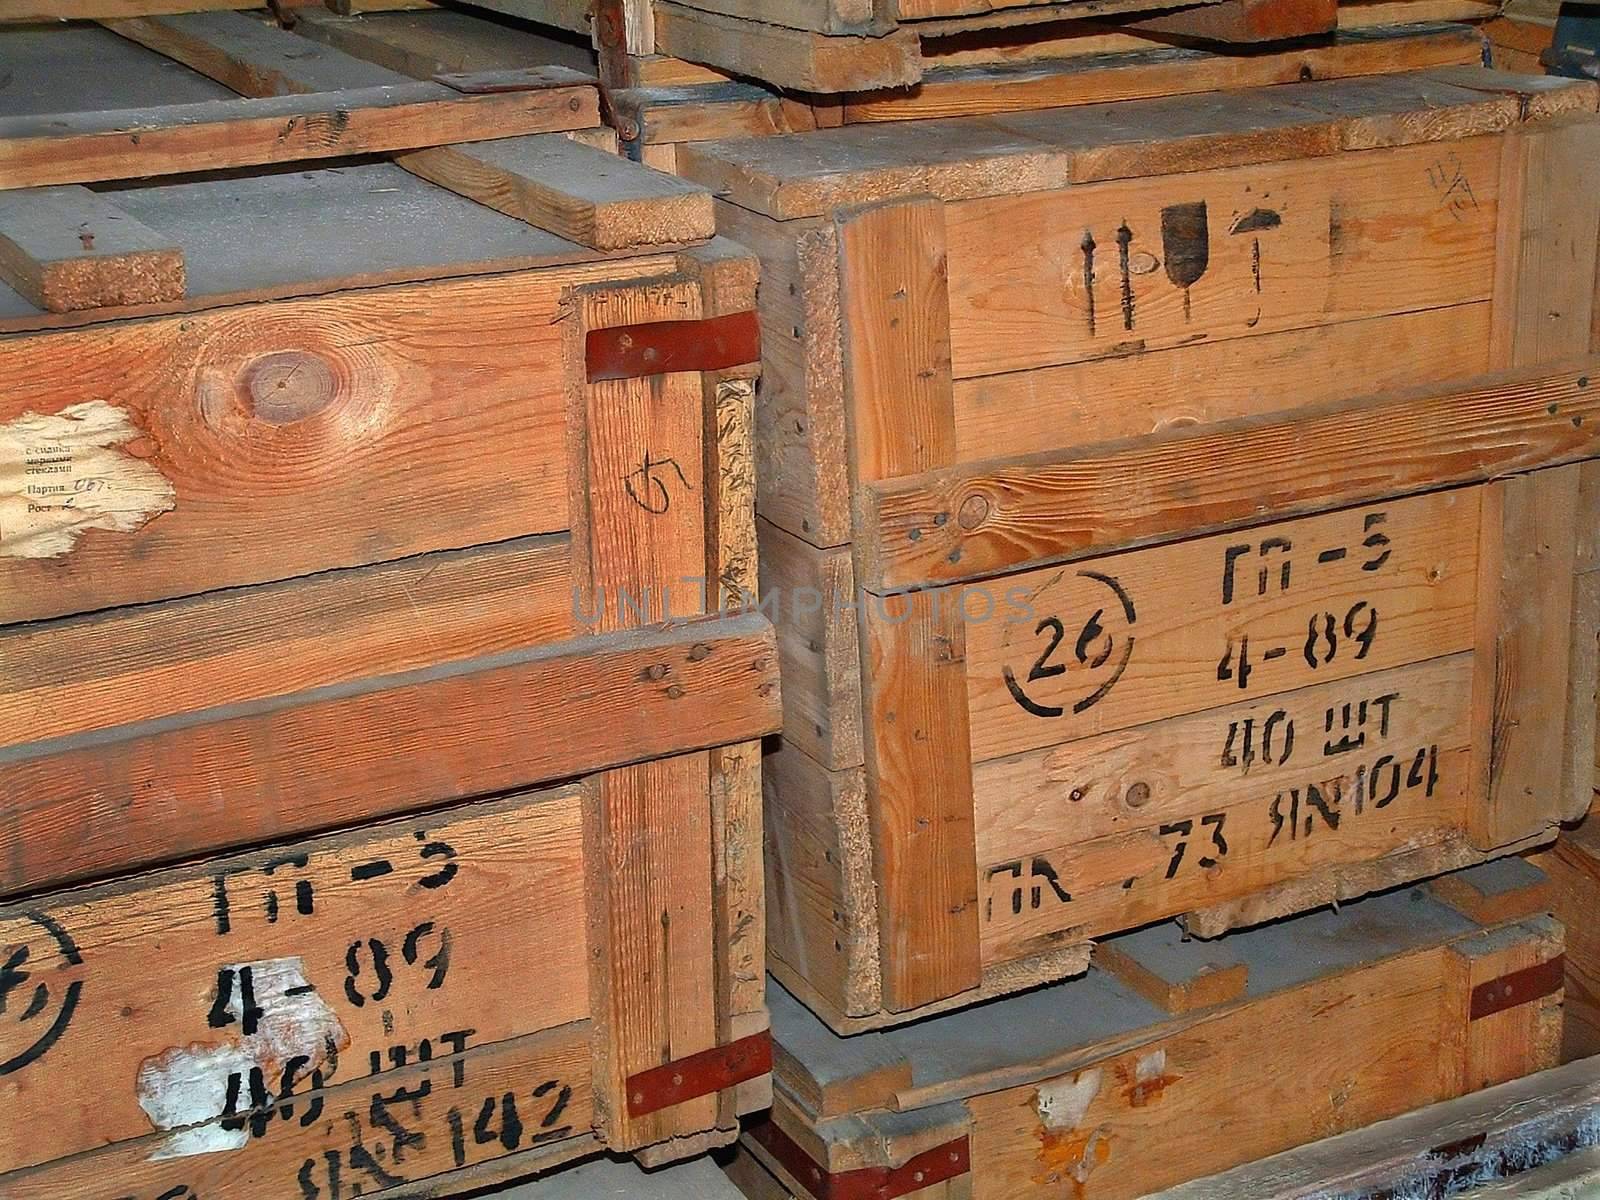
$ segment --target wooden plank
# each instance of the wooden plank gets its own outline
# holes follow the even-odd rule
[[[1265,511],[1289,515],[1424,488],[1471,482],[1596,455],[1595,426],[1600,417],[1600,360],[1564,369],[1545,367],[1493,375],[1475,387],[1317,406],[1281,416],[1249,418],[1190,435],[1179,434],[1028,458],[1013,464],[966,467],[864,487],[864,535],[857,549],[858,582],[870,591],[979,576],[1040,561],[1064,561],[1174,535],[1239,527]]]
[[[567,528],[568,520],[558,308],[564,288],[617,274],[615,266],[592,267],[414,285],[14,338],[6,346],[8,388],[0,412],[0,462],[21,471],[20,426],[43,418],[55,443],[71,447],[75,472],[117,483],[96,493],[151,514],[147,524],[79,519],[26,523],[0,533],[0,622],[13,622],[163,598]],[[39,531],[59,528],[72,536],[41,546]]]
[[[1562,1037],[1563,928],[1546,915],[1513,927],[1488,930],[1451,947],[1471,996],[1470,1020],[1465,1033],[1465,1081],[1468,1091],[1486,1088],[1526,1075],[1530,1063],[1553,1064],[1557,1059]],[[1520,931],[1537,931],[1533,938]]]
[[[1062,782],[1031,775],[1024,830],[1014,833],[1000,826],[992,792],[985,791],[979,864],[986,881],[983,936],[987,962],[1028,953],[1054,936],[1091,937],[1253,895],[1333,866],[1377,860],[1408,848],[1447,840],[1468,819],[1473,799],[1470,656],[1457,655],[1332,685],[1086,741],[1051,756]],[[1218,770],[1218,747],[1230,765]]]
[[[1135,30],[1214,42],[1252,44],[1311,36],[1332,32],[1337,26],[1337,0],[1221,0],[1221,2],[1180,8],[1127,23]]]
[[[1475,847],[1488,849],[1539,833],[1587,812],[1590,789],[1575,798],[1562,795],[1571,656],[1573,585],[1577,534],[1579,466],[1571,465],[1510,478],[1492,486],[1498,494],[1485,505],[1479,611],[1478,677],[1473,701],[1478,725],[1476,770],[1484,799],[1470,808],[1467,831]]]
[[[597,92],[579,82],[538,91],[465,95],[434,84],[412,83],[400,86],[320,94],[222,100],[139,109],[57,113],[48,117],[0,117],[0,187],[17,188],[196,172],[414,149],[459,142],[592,127],[599,121]]]
[[[247,1117],[244,1129],[225,1129],[220,1118],[188,1132],[197,1142],[245,1135],[243,1144],[228,1152],[162,1157],[157,1153],[172,1135],[162,1132],[16,1174],[6,1179],[7,1196],[37,1200],[68,1194],[88,1200],[120,1200],[127,1195],[222,1196],[239,1194],[240,1179],[278,1194],[303,1194],[301,1181],[327,1195],[336,1186],[399,1199],[437,1194],[441,1175],[458,1185],[503,1162],[519,1167],[519,1175],[601,1148],[587,1134],[593,1118],[588,1059],[591,1029],[585,1021],[455,1055],[442,1046],[430,1061],[415,1061],[371,1082],[355,1076],[320,1091],[305,1090]]]
[[[855,480],[865,483],[938,468],[954,461],[954,422],[950,346],[950,317],[943,205],[934,200],[909,200],[857,211],[837,217],[847,419]]]
[[[832,36],[703,11],[663,0],[654,4],[656,49],[665,54],[756,78],[787,91],[828,93],[915,84],[920,72],[919,42],[916,34],[902,28],[877,36],[840,35]]]
[[[184,251],[188,293],[177,301],[49,314],[0,284],[0,330],[8,333],[78,327],[100,321],[148,316],[446,277],[460,277],[594,262],[594,252],[418,179],[385,160],[266,174],[153,182],[98,193]],[[604,270],[617,277],[658,273],[672,264],[664,254],[611,259]],[[295,239],[265,239],[251,236],[268,220],[298,230]],[[319,220],[336,207],[344,217],[337,225]]]
[[[1285,403],[1314,404],[1350,396],[1353,387],[1365,392],[1388,392],[1469,380],[1490,371],[1491,304],[1477,302],[1181,346],[1125,356],[1087,359],[1077,363],[956,380],[954,391],[958,462],[975,462],[1199,427],[1281,408]]]
[[[424,150],[399,156],[396,161],[407,170],[441,186],[578,243],[601,250],[701,241],[716,233],[710,192],[604,151],[554,134]]]
[[[792,745],[782,741],[763,763],[765,858],[768,925],[769,970],[795,993],[822,995],[845,1016],[869,1016],[881,1010],[876,886],[874,881],[871,835],[863,769],[829,772]]]
[[[236,12],[196,12],[107,22],[106,28],[223,84],[240,95],[256,97],[326,92],[413,84],[409,78],[286,31],[273,22]]]
[[[864,762],[859,634],[853,611],[855,589],[851,557],[848,548],[820,550],[763,520],[759,529],[762,594],[778,631],[779,662],[784,685],[784,740],[830,771],[860,766]]]
[[[670,143],[747,137],[806,131],[818,127],[811,106],[790,99],[757,85],[727,80],[687,86],[622,88],[611,96],[615,109],[637,128],[637,142],[642,148]]]
[[[596,71],[593,48],[537,33],[528,28],[488,19],[476,12],[429,8],[416,12],[374,13],[363,16],[341,16],[312,7],[296,13],[295,33],[420,80],[431,80],[441,73],[522,68],[532,65],[558,65],[592,74]]]
[[[1480,488],[1439,492],[1111,555],[1071,568],[1050,568],[937,595],[966,614],[967,690],[975,762],[1035,751],[1027,760],[1014,759],[991,795],[1016,788],[1027,771],[1053,777],[1073,753],[1055,749],[1075,740],[1330,683],[1474,649],[1479,603]],[[1300,723],[1308,752],[1329,699],[1309,698]],[[1193,768],[1219,767],[1211,749],[1196,753]],[[1188,776],[1178,794],[1199,786]]]
[[[1471,870],[1453,873],[1431,881],[1428,885],[1431,894],[1483,925],[1497,924],[1552,911],[1556,893],[1555,882],[1546,866],[1533,866],[1527,859],[1512,857],[1487,863]]]
[[[585,1200],[601,1195],[611,1200],[739,1200],[739,1192],[713,1161],[702,1159],[647,1173],[634,1163],[624,1161],[600,1160],[583,1163],[540,1179],[516,1184],[497,1194],[497,1200]]]
[[[0,746],[107,730],[224,705],[238,705],[397,671],[561,641],[583,632],[571,600],[567,538],[554,536],[513,540],[499,545],[418,557],[249,589],[233,589],[164,604],[133,606],[61,621],[25,623],[0,630]],[[270,640],[251,636],[258,629],[274,630]]]
[[[265,839],[307,832],[685,750],[685,730],[706,746],[749,740],[777,727],[779,714],[770,665],[774,652],[770,628],[755,614],[710,626],[689,622],[668,630],[615,635],[607,640],[577,639],[123,726],[0,749],[0,782],[29,799],[8,809],[0,826],[1,887],[8,894]],[[187,814],[182,824],[169,820],[175,803]],[[247,809],[233,801],[240,794],[256,798]]]
[[[890,597],[868,604],[861,623],[867,781],[879,902],[880,956],[885,1007],[898,1013],[976,988],[982,981],[978,955],[978,902],[974,864],[972,782],[968,746],[965,653],[962,622],[950,605],[938,605],[939,593],[926,592]]]
[[[369,1075],[379,1078],[415,1059],[449,1055],[584,1020],[589,1015],[582,916],[585,876],[600,868],[585,863],[581,841],[581,788],[566,787],[261,851],[28,901],[0,909],[0,930],[47,989],[49,1007],[34,1020],[12,1024],[0,1046],[5,1065],[0,1175],[164,1132],[156,1158],[241,1150],[252,1138],[244,1118],[228,1129],[191,1127],[249,1114],[277,1100]],[[84,1091],[64,1095],[50,1081],[64,1076],[84,1081]],[[507,903],[530,916],[528,922],[501,921]],[[562,928],[568,937],[540,937],[540,928]],[[254,1136],[265,1136],[270,1108]]]
[[[1179,173],[1353,150],[1453,141],[1504,131],[1520,120],[1520,98],[1456,87],[1417,73],[1298,85],[1291,95],[1269,86],[1197,99],[1183,96],[1066,108],[1043,114],[956,118],[907,125],[896,137],[854,126],[795,135],[798,140],[741,140],[679,147],[683,173],[741,206],[782,220],[821,215],[836,207],[922,194],[949,201],[1057,190],[1063,183]]]
[[[965,201],[947,205],[952,353],[958,379],[1101,359],[1127,360],[1144,353],[1483,301],[1493,294],[1501,141],[1489,138],[1322,158],[1299,137],[1307,129],[1318,138],[1334,126],[1305,124],[1296,104],[1276,109],[1286,124],[1276,130],[1262,122],[1269,143],[1246,157],[1285,153],[1292,161],[1263,163]],[[1160,111],[1167,126],[1157,147],[1140,140],[1147,115],[1128,125],[1127,140],[1100,139],[1118,154],[1187,153],[1185,132],[1225,148],[1235,140],[1231,96],[1188,98]],[[1007,127],[1034,138],[1077,136],[1052,111],[997,118]],[[1040,262],[1063,263],[1060,286],[1040,288]],[[1255,141],[1258,103],[1252,104],[1246,146]]]
[[[1162,970],[1159,964],[1145,961],[1129,953],[1115,939],[1096,945],[1093,962],[1096,967],[1113,974],[1130,989],[1165,1011],[1174,1014],[1181,1014],[1235,1000],[1244,994],[1249,981],[1248,963],[1226,961],[1225,956],[1218,956],[1222,961],[1204,964],[1191,971],[1177,972]]]
[[[609,772],[597,780],[585,816],[586,845],[612,868],[588,890],[590,941],[606,950],[591,962],[591,987],[598,1038],[594,1066],[599,1128],[612,1147],[633,1149],[712,1129],[719,1117],[716,1097],[702,1097],[639,1116],[630,1115],[630,1077],[714,1048],[718,1041],[708,756],[689,754]],[[565,322],[571,505],[577,515],[572,540],[574,593],[598,619],[596,629],[605,633],[706,611],[708,504],[705,404],[697,372],[589,382],[584,346],[592,331],[674,320],[695,322],[708,315],[698,283],[672,277],[623,286],[597,285],[572,293],[573,317]],[[755,671],[774,703],[773,658],[764,652]],[[670,697],[683,687],[671,667],[649,679]],[[672,971],[640,973],[638,963],[673,963]],[[654,831],[641,845],[638,830]],[[708,745],[749,739],[724,737]]]
[[[1444,1187],[1444,1181],[1464,1177],[1490,1180],[1525,1169],[1530,1157],[1542,1158],[1574,1144],[1584,1145],[1600,1086],[1594,1062],[1582,1062],[1536,1074],[1325,1140],[1160,1193],[1159,1200],[1216,1200],[1246,1194],[1269,1200],[1299,1200],[1338,1189],[1341,1194],[1373,1197],[1391,1189]]]
[[[0,192],[0,278],[41,308],[55,312],[179,299],[186,289],[182,248],[154,232],[104,198],[84,188],[74,186]]]
[[[1111,55],[1088,49],[1080,56],[999,66],[966,66],[933,56],[918,88],[909,93],[889,91],[846,98],[845,121],[850,123],[976,115],[1149,98],[1358,76],[1481,62],[1481,38],[1468,28],[1446,26],[1400,35],[1384,30],[1342,31],[1328,44],[1242,56],[1148,44]]]
[[[719,201],[717,207],[718,229],[760,255],[763,281],[758,300],[763,352],[761,399],[756,415],[758,510],[766,520],[818,547],[843,546],[853,538],[852,503],[845,401],[838,240],[834,223],[810,223],[800,230]]]
[[[261,7],[257,0],[5,0],[0,5],[0,23],[44,23],[124,19],[204,11],[256,9]],[[319,2],[319,0],[288,0],[282,7],[293,9]]]

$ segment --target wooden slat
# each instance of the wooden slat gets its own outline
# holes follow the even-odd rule
[[[1064,108],[1026,120],[1016,115],[995,119],[971,117],[908,124],[894,137],[854,125],[781,139],[753,139],[679,146],[680,171],[734,203],[782,220],[822,215],[837,207],[923,193],[948,201],[1056,190],[1065,182],[1144,177],[1382,147],[1451,141],[1508,129],[1522,118],[1520,97],[1457,87],[1417,73],[1298,85],[1291,94],[1271,86],[1209,96],[1201,103],[1183,96]]]
[[[1509,478],[1495,485],[1495,502],[1486,505],[1480,575],[1478,673],[1474,696],[1478,800],[1469,807],[1467,832],[1475,846],[1487,850],[1539,833],[1587,812],[1588,793],[1575,800],[1562,794],[1572,637],[1572,614],[1580,466],[1571,465]]]
[[[199,12],[107,22],[106,28],[221,83],[241,95],[256,97],[325,92],[412,84],[407,77],[288,32],[260,17],[231,12]]]
[[[850,35],[830,36],[701,11],[685,5],[658,0],[654,6],[656,46],[662,53],[760,79],[782,89],[803,92],[842,92],[913,84],[920,74],[919,38],[904,28],[873,37]]]
[[[856,481],[875,481],[935,469],[955,461],[955,439],[947,260],[943,205],[935,200],[909,200],[845,214],[838,219],[840,293],[843,321],[846,409]]]
[[[500,94],[464,95],[438,85],[421,83],[334,93],[211,101],[146,109],[59,113],[46,117],[0,118],[0,187],[17,188],[195,172],[413,149],[479,139],[588,128],[599,123],[598,96],[591,85],[575,82],[546,90]]]
[[[13,529],[0,529],[0,622],[8,623],[164,598],[568,528],[558,305],[563,289],[616,274],[617,268],[600,264],[531,275],[523,273],[341,294],[7,339],[0,430],[20,432],[29,412],[53,419],[53,442],[70,446],[76,473],[113,480],[112,467],[149,477],[130,492],[101,487],[122,508],[143,497],[149,523],[106,521],[43,557],[27,557],[27,541],[12,549]],[[0,432],[9,450],[15,434]]]
[[[308,1185],[322,1195],[385,1192],[394,1200],[436,1195],[445,1175],[454,1187],[517,1177],[602,1149],[588,1133],[594,1119],[588,1060],[591,1025],[581,1020],[554,1030],[453,1054],[443,1043],[428,1062],[417,1061],[371,1081],[360,1077],[354,1064],[346,1081],[271,1102],[260,1115],[244,1118],[245,1142],[229,1152],[163,1157],[159,1152],[172,1135],[160,1132],[15,1174],[4,1181],[7,1200],[124,1200],[125,1196],[237,1196],[242,1180],[273,1195],[302,1195]],[[190,1131],[195,1140],[235,1138],[217,1118]],[[252,1124],[264,1126],[263,1137],[249,1136]]]
[[[595,1079],[599,1127],[612,1147],[633,1149],[712,1129],[719,1119],[716,1097],[703,1097],[637,1117],[629,1116],[629,1077],[717,1046],[710,777],[704,753],[642,763],[598,777],[584,821],[589,852],[611,867],[589,890],[589,937],[604,951],[592,960],[594,1019],[604,1035],[596,1041]],[[589,382],[584,347],[591,331],[671,320],[695,322],[708,315],[699,283],[674,277],[623,286],[595,285],[575,292],[566,345],[571,505],[574,512],[573,561],[574,595],[598,618],[597,631],[613,631],[706,611],[708,504],[705,403],[699,374],[676,374]],[[683,686],[678,671],[669,667],[644,676],[648,685],[670,698]],[[747,664],[774,701],[775,656]],[[672,964],[671,969],[640,972],[640,963]],[[749,739],[717,738],[707,746]]]
[[[371,1074],[380,1082],[420,1053],[443,1056],[587,1019],[587,948],[582,930],[585,876],[595,869],[583,860],[579,786],[460,808],[83,889],[42,896],[0,909],[6,944],[26,948],[29,973],[49,981],[51,1009],[0,1034],[0,1061],[12,1067],[0,1080],[0,1181],[6,1173],[164,1132],[167,1153],[239,1150],[249,1139],[245,1129],[197,1137],[185,1128],[262,1107],[267,1101]],[[53,1041],[39,1037],[53,1022],[73,981],[81,986]],[[85,1082],[84,1093],[64,1095],[47,1081],[62,1074]],[[529,920],[504,921],[510,906]],[[79,962],[62,961],[68,944]]]
[[[1337,27],[1337,0],[1221,0],[1216,3],[1164,12],[1128,23],[1129,29],[1214,42],[1250,44],[1305,37],[1331,32]]]
[[[1162,1192],[1154,1200],[1228,1200],[1245,1194],[1263,1200],[1303,1200],[1326,1195],[1330,1187],[1346,1195],[1382,1195],[1447,1188],[1460,1178],[1495,1178],[1536,1156],[1580,1141],[1600,1099],[1600,1085],[1593,1062],[1584,1062],[1537,1074],[1332,1138]]]
[[[0,278],[41,309],[56,312],[180,299],[186,289],[183,250],[121,210],[109,200],[80,186],[61,187],[0,192]]]
[[[878,897],[884,1006],[899,1013],[977,988],[982,981],[978,939],[978,909],[962,619],[949,603],[939,606],[940,593],[923,592],[868,601],[862,620],[866,762]]]
[[[1236,527],[1269,512],[1287,516],[1422,488],[1477,481],[1600,454],[1600,359],[1562,369],[1546,367],[1494,375],[1477,387],[1319,406],[1286,415],[1243,420],[1192,435],[1181,434],[942,472],[864,487],[867,517],[857,560],[860,584],[873,591],[970,578],[1032,563],[1072,559],[1170,536]]]
[[[0,820],[0,888],[8,894],[282,835],[307,832],[685,750],[685,731],[706,746],[751,739],[776,728],[779,718],[770,666],[775,651],[769,626],[755,614],[712,625],[688,623],[670,629],[567,641],[135,724],[0,749],[0,788],[27,799],[7,809]]]
[[[522,68],[532,65],[558,65],[593,74],[595,67],[591,48],[491,19],[473,11],[429,8],[413,13],[387,13],[356,17],[340,16],[312,7],[296,12],[295,33],[420,80],[431,80],[441,73]]]
[[[715,233],[712,198],[707,190],[557,134],[430,149],[400,156],[395,160],[407,170],[441,186],[578,243],[602,250],[661,244],[681,244],[707,239]]]
[[[975,115],[1295,83],[1311,79],[1333,79],[1482,62],[1481,36],[1464,26],[1416,27],[1403,30],[1342,30],[1330,43],[1269,53],[1231,55],[1145,43],[1113,54],[1090,51],[1064,59],[989,66],[938,66],[925,72],[918,89],[849,96],[843,109],[846,123]],[[941,57],[928,59],[931,65],[949,61]]]

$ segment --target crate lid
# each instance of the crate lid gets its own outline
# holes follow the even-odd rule
[[[1476,68],[1454,67],[1396,75],[1256,88],[1239,91],[1076,106],[1012,114],[864,124],[787,135],[685,144],[678,148],[678,171],[741,206],[781,220],[822,216],[835,208],[918,195],[954,200],[1023,193],[1107,180],[1151,176],[1482,135],[1565,111],[1594,111],[1600,90],[1594,84],[1517,76]]]

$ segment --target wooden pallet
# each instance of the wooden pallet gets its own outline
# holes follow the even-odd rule
[[[1600,1125],[1594,1118],[1600,1099],[1600,1060],[1584,1060],[1425,1109],[1160,1193],[1149,1200],[1227,1200],[1246,1195],[1264,1200],[1318,1200],[1336,1195],[1349,1200],[1379,1200],[1398,1195],[1458,1195],[1467,1200],[1581,1200],[1600,1191]]]
[[[517,126],[413,115],[391,128],[400,160],[313,161],[353,149],[339,136],[273,152],[251,138],[271,95],[300,92],[360,123],[359,95],[342,86],[369,65],[235,13],[124,26],[170,58],[100,28],[0,31],[13,86],[0,94],[47,144],[19,157],[61,183],[0,196],[0,579],[0,935],[7,993],[29,989],[0,1015],[0,1195],[370,1195],[457,1170],[478,1183],[609,1147],[655,1163],[727,1141],[765,1089],[758,739],[778,724],[774,633],[759,613],[723,613],[723,599],[755,588],[750,429],[758,352],[753,259],[710,233],[710,195],[559,133],[500,137]],[[166,114],[127,133],[120,158],[71,158],[83,121],[25,111],[59,99],[50,76],[85,49],[97,56],[88,124],[122,129],[128,110]],[[85,189],[79,180],[114,171],[164,176],[226,161],[229,172]],[[197,108],[218,116],[213,154],[173,144]],[[594,85],[580,80],[555,91],[578,104],[557,125],[594,124]],[[467,91],[452,95],[525,103],[532,92]],[[291,170],[242,171],[303,152]]]
[[[1170,924],[1111,939],[1102,967],[1088,976],[903,1028],[841,1039],[774,986],[775,1102],[771,1117],[748,1128],[741,1145],[800,1200],[850,1196],[1023,1200],[1070,1194],[1088,1200],[1121,1200],[1554,1065],[1559,1037],[1562,929],[1543,913],[1480,923],[1415,888],[1200,944]],[[1264,1197],[1262,1188],[1217,1194]]]
[[[770,762],[768,824],[773,971],[841,1031],[906,1019],[1073,972],[1093,937],[1181,912],[1205,936],[1542,841],[1588,805],[1593,706],[1575,699],[1594,663],[1569,634],[1574,606],[1592,629],[1592,565],[1575,514],[1591,511],[1595,469],[1534,470],[1592,458],[1596,201],[1596,89],[1459,68],[1229,93],[679,145],[678,170],[719,194],[719,227],[762,256],[765,357],[757,442],[763,586],[778,617],[786,690],[784,749]],[[1362,791],[1401,761],[1420,789],[1376,821]],[[1402,696],[1387,735],[1360,735],[1392,691]]]

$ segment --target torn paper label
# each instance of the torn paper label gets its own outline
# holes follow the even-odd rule
[[[175,508],[175,488],[154,466],[127,453],[121,446],[142,435],[124,410],[98,400],[74,405],[50,415],[28,413],[0,427],[0,558],[50,558],[68,554],[84,531],[92,529],[133,532],[157,515]]]
[[[1103,1076],[1101,1069],[1094,1068],[1070,1077],[1063,1077],[1040,1084],[1036,1091],[1035,1107],[1046,1129],[1072,1129],[1079,1126],[1100,1089]]]
[[[173,1131],[149,1156],[152,1161],[243,1148],[250,1135],[245,1123],[219,1120],[241,1115],[253,1105],[269,1104],[311,1084],[315,1072],[333,1073],[339,1051],[349,1046],[349,1037],[335,1013],[305,979],[302,959],[294,957],[231,965],[220,970],[216,1008],[225,1028],[249,1032],[226,1044],[194,1044],[172,1048],[143,1062],[136,1081],[136,1098],[156,1129]]]

